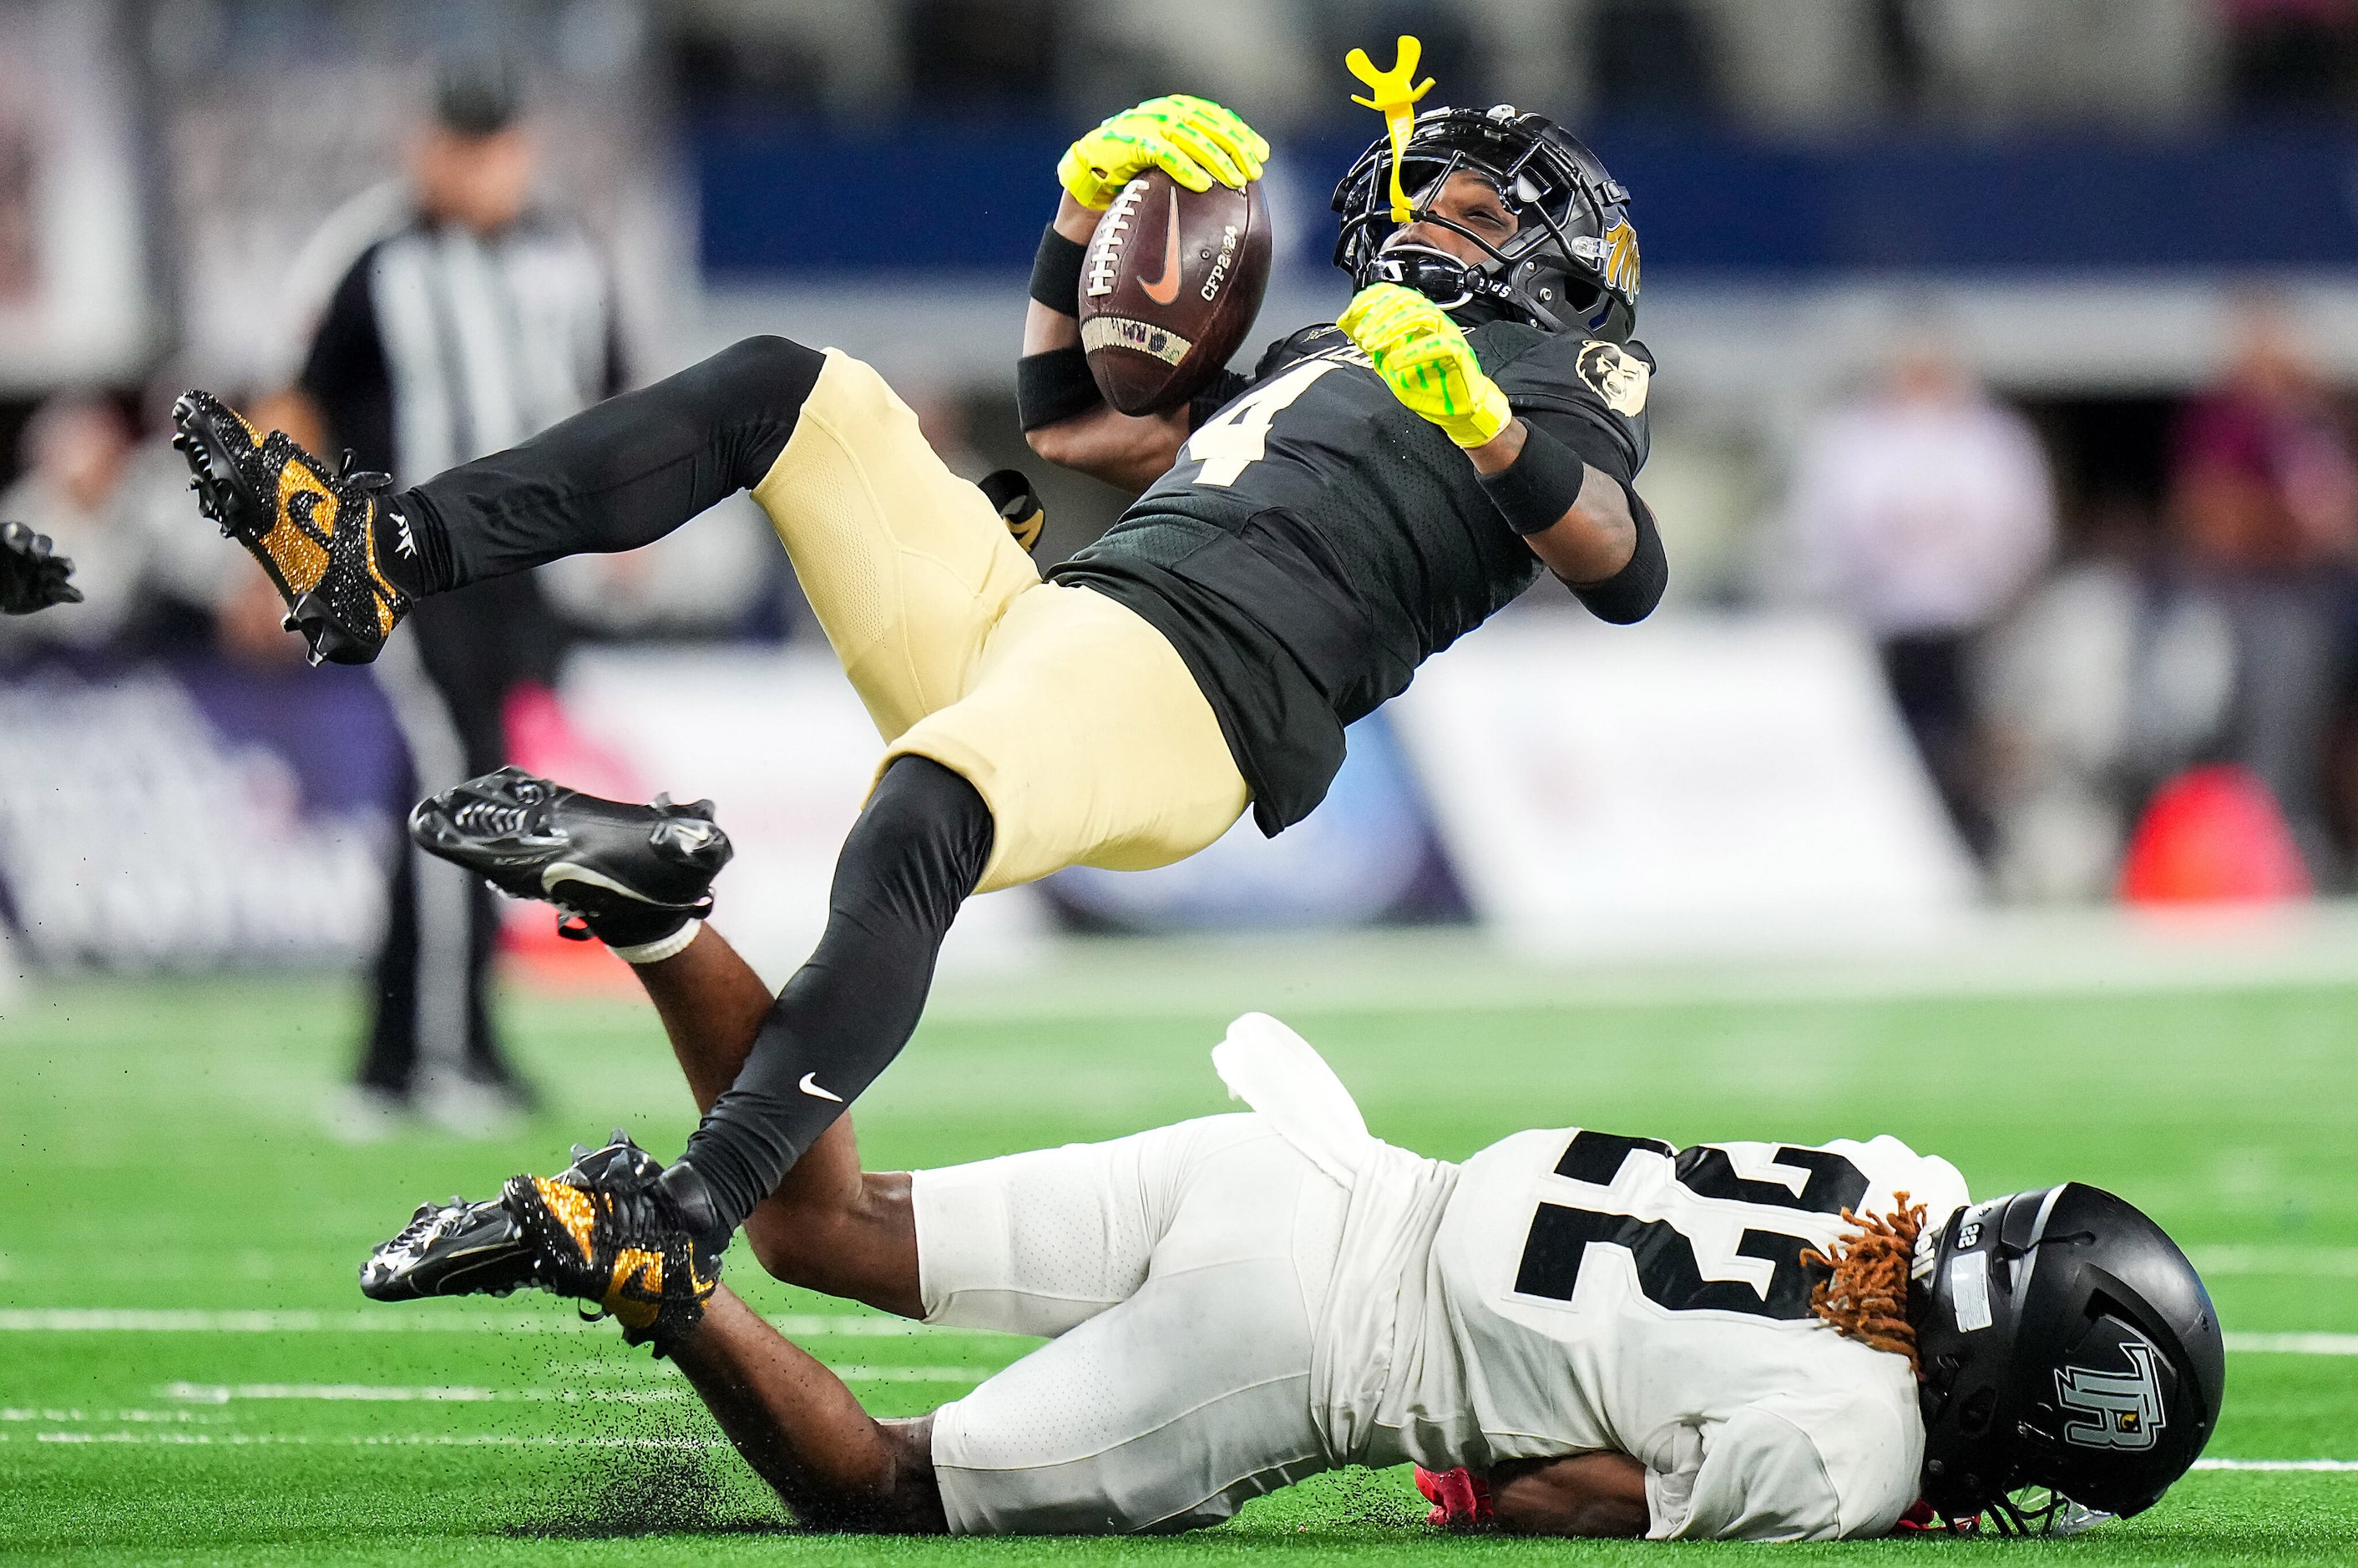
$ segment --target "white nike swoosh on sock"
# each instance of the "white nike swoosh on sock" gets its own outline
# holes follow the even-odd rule
[[[842,1098],[817,1085],[814,1073],[806,1072],[799,1080],[799,1087],[806,1094],[839,1104],[844,1103]]]

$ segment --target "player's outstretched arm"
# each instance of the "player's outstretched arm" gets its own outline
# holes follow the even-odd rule
[[[1076,296],[1060,309],[1035,297],[1028,304],[1022,347],[1026,440],[1035,453],[1049,461],[1133,492],[1141,491],[1170,469],[1188,435],[1185,407],[1153,416],[1126,416],[1101,400],[1081,347]],[[1062,197],[1052,232],[1076,247],[1086,247],[1100,214],[1081,205],[1068,191]],[[1078,411],[1033,426],[1035,395],[1054,394],[1060,381],[1070,402],[1095,401]],[[1037,406],[1052,413],[1066,405],[1049,400]]]
[[[697,1326],[673,1343],[668,1350],[738,1451],[806,1525],[822,1530],[885,1533],[945,1533],[947,1527],[930,1458],[931,1417],[911,1422],[881,1422],[869,1415],[841,1379],[765,1323],[724,1286],[716,1290]]]
[[[1143,416],[1125,416],[1104,402],[1085,361],[1077,319],[1082,255],[1102,211],[1130,178],[1158,168],[1187,189],[1206,190],[1215,180],[1238,189],[1262,174],[1269,145],[1234,114],[1206,100],[1178,94],[1154,99],[1109,117],[1070,146],[1056,170],[1065,193],[1035,263],[1019,372],[1019,396],[1028,444],[1044,459],[1135,492],[1169,470],[1188,434],[1186,409]]]
[[[1650,1520],[1644,1484],[1645,1468],[1637,1459],[1618,1453],[1595,1452],[1551,1460],[1514,1461],[1495,1466],[1489,1476],[1497,1524],[1509,1533],[1594,1538],[1628,1538],[1644,1535]]]
[[[1600,468],[1581,461],[1573,503],[1542,527],[1524,535],[1526,544],[1549,569],[1568,584],[1582,585],[1604,582],[1630,563],[1639,539],[1636,521],[1620,484]],[[1476,470],[1488,479],[1502,476],[1520,462],[1530,444],[1531,428],[1519,418],[1510,420],[1488,441],[1466,451]]]
[[[1606,583],[1630,565],[1639,546],[1639,530],[1629,501],[1617,480],[1513,415],[1505,394],[1483,370],[1463,331],[1434,301],[1399,285],[1376,284],[1359,292],[1336,324],[1361,348],[1402,405],[1438,427],[1466,452],[1509,524],[1554,574],[1577,589]]]

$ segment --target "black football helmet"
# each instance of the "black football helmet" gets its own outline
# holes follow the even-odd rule
[[[1334,260],[1359,289],[1378,282],[1402,283],[1469,319],[1516,319],[1552,331],[1574,331],[1617,343],[1627,341],[1634,327],[1640,269],[1637,234],[1628,216],[1629,195],[1583,142],[1541,115],[1501,104],[1486,111],[1437,107],[1418,114],[1401,157],[1401,187],[1417,204],[1438,193],[1448,175],[1465,168],[1490,179],[1520,222],[1517,233],[1496,245],[1423,205],[1412,205],[1411,221],[1438,224],[1481,245],[1488,259],[1472,267],[1442,251],[1412,243],[1385,252],[1384,242],[1397,228],[1390,203],[1391,146],[1388,137],[1377,140],[1356,161],[1336,189],[1331,204],[1343,219]]]
[[[2002,1533],[2039,1533],[2091,1510],[2126,1517],[2148,1509],[2196,1460],[2215,1425],[2223,1390],[2224,1346],[2213,1306],[2193,1267],[2159,1227],[2127,1202],[2087,1184],[2068,1184],[1959,1208],[1941,1232],[1931,1272],[1914,1288],[1928,1502],[1952,1522],[1983,1515]]]

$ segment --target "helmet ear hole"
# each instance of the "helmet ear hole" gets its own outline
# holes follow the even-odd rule
[[[1985,1386],[1974,1393],[1961,1411],[1959,1418],[1959,1428],[1967,1436],[1978,1436],[1987,1431],[1995,1410],[1997,1396],[1996,1389]]]

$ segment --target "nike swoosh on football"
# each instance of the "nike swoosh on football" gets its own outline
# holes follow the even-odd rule
[[[840,1104],[844,1102],[842,1098],[817,1085],[814,1073],[806,1072],[799,1081],[799,1088],[807,1095]]]
[[[1141,289],[1149,299],[1158,304],[1168,305],[1174,301],[1180,287],[1180,225],[1176,188],[1170,192],[1163,270],[1161,277],[1152,282],[1141,281]]]

